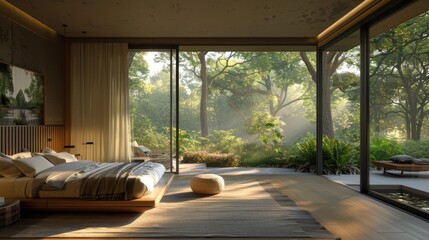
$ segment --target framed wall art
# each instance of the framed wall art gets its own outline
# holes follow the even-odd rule
[[[43,125],[44,121],[44,77],[42,74],[21,68],[8,64],[0,62],[0,125]]]

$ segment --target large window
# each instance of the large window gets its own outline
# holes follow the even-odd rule
[[[188,51],[180,52],[180,73],[178,90],[174,80],[175,70],[171,70],[171,52],[165,51],[129,50],[130,65],[129,69],[131,130],[134,153],[133,160],[154,159],[154,152],[161,157],[175,156],[174,134],[176,130],[173,118],[175,118],[176,90],[179,97],[180,114],[179,149],[180,161],[186,163],[203,162],[210,166],[270,166],[285,167],[297,161],[308,161],[309,171],[314,170],[315,158],[302,158],[299,151],[301,144],[309,141],[314,142],[316,113],[315,108],[315,53],[311,52]]]
[[[176,134],[176,79],[176,73],[175,52],[170,49],[160,50],[148,50],[130,49],[129,54],[129,106],[130,116],[132,151],[132,161],[142,161],[149,160],[163,164],[172,171],[176,165],[174,161],[176,154],[175,140]]]
[[[312,76],[303,59],[302,54],[307,61],[311,62],[309,67],[314,71],[314,52],[285,52],[213,51],[182,51],[180,55],[180,130],[180,150],[184,158],[184,162],[197,162],[201,160],[206,162],[208,166],[246,166],[277,166],[282,167],[287,164],[289,150],[304,137],[311,138],[315,133],[315,82],[316,76]],[[211,163],[210,159],[217,159],[220,161]]]
[[[360,117],[359,119],[360,104],[360,35],[358,30],[337,42],[323,51],[322,68],[322,106],[323,158],[323,173],[332,175],[345,174],[358,174],[360,157],[359,148]]]
[[[404,19],[407,15],[394,15],[370,28],[370,54],[370,122],[371,126],[370,139],[370,158],[373,167],[370,176],[370,189],[398,203],[403,203],[408,207],[429,213],[429,170],[429,125],[429,12],[425,12],[410,19]],[[396,23],[392,27],[391,23]]]

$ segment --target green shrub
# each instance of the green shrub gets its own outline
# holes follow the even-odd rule
[[[256,139],[260,141],[264,145],[268,146],[274,149],[275,151],[279,151],[282,144],[282,138],[284,137],[282,128],[285,124],[279,117],[273,116],[267,112],[254,112],[250,118],[246,121],[245,125],[246,133],[250,135],[256,135]]]
[[[325,137],[324,135],[323,140],[323,161],[324,171],[329,174],[333,173],[337,174],[346,173],[354,173],[359,170],[358,165],[359,167],[359,152],[358,147],[344,141],[341,141],[337,139]]]
[[[200,134],[201,133],[193,131],[189,133],[185,130],[179,129],[179,153],[182,154],[185,152],[190,151],[195,151],[201,148],[201,143],[198,139]],[[176,128],[173,128],[173,134],[176,132]],[[174,145],[176,140],[173,136],[173,143]]]
[[[403,153],[418,158],[429,158],[429,142],[428,140],[424,140],[414,141],[409,140],[402,143],[403,149]]]
[[[137,141],[138,144],[143,145],[148,148],[154,151],[165,151],[169,148],[169,144],[168,131],[165,129],[161,129],[164,131],[158,132],[155,126],[152,122],[150,118],[142,114],[141,116],[133,118],[133,126],[132,139]]]
[[[403,149],[401,145],[397,142],[394,140],[392,140],[384,138],[371,138],[370,147],[370,158],[372,161],[377,160],[386,160],[390,158],[392,156],[400,154],[403,154]]]
[[[316,138],[312,137],[305,137],[300,140],[300,141],[295,143],[291,148],[292,156],[293,154],[292,160],[299,164],[307,163],[311,165],[315,165],[317,160],[317,143]]]
[[[359,161],[359,150],[357,146],[340,140],[324,136],[322,148],[323,154],[323,170],[324,174],[339,174],[343,173],[350,174],[358,173],[359,171],[358,165]],[[308,135],[293,144],[289,149],[288,166],[296,168],[299,171],[315,173],[317,157],[317,142],[315,137],[311,135]]]
[[[153,151],[165,151],[170,148],[169,147],[169,142],[168,135],[164,133],[159,133],[150,129],[149,130],[145,132],[145,134],[140,136],[136,136],[135,139],[138,143],[145,146]]]
[[[300,171],[302,167],[310,171],[310,168],[315,168],[316,163],[317,159],[317,144],[316,139],[313,135],[309,134],[306,136],[301,138],[290,146],[288,150],[289,153],[288,164],[291,167],[296,167]]]
[[[280,153],[279,151],[274,151],[270,148],[268,148],[264,145],[259,144],[255,143],[251,143],[244,146],[244,152],[241,156],[241,166],[250,167],[283,167],[287,164],[282,150]]]
[[[236,167],[240,166],[240,160],[238,156],[232,154],[218,153],[210,153],[203,151],[199,151],[197,152],[185,152],[183,155],[183,159],[182,163],[206,163],[207,167]]]
[[[240,154],[243,150],[244,146],[246,142],[244,139],[234,136],[236,129],[232,129],[230,130],[213,130],[210,135],[206,138],[206,150],[210,152],[214,152],[231,153]]]

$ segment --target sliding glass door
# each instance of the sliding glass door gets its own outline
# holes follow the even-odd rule
[[[225,47],[189,46],[181,49],[180,56],[180,151],[183,157],[183,163],[204,163],[209,167],[278,167],[304,165],[303,171],[314,172],[314,158],[305,155],[305,151],[315,152],[314,135],[316,130],[314,122],[315,116],[315,82],[314,49],[308,48],[303,51],[292,51],[281,47],[273,48],[241,47],[233,46]],[[306,145],[309,149],[303,150],[302,145]]]
[[[322,57],[322,109],[321,113],[323,118],[322,121],[323,138],[322,142],[323,156],[323,174],[328,174],[330,178],[336,180],[337,176],[359,174],[360,147],[359,142],[360,136],[359,132],[360,122],[359,116],[360,108],[359,96],[360,90],[360,32],[356,31],[349,34],[342,39],[323,50]]]
[[[370,190],[374,193],[386,198],[393,204],[400,205],[420,215],[427,217],[429,216],[429,132],[429,35],[429,11],[418,13],[422,9],[411,6],[398,14],[392,15],[382,21],[375,23],[370,29],[370,115],[370,159],[372,167],[370,177]]]
[[[177,122],[178,104],[176,90],[178,69],[177,48],[139,48],[130,48],[128,56],[129,76],[129,93],[130,131],[132,150],[132,161],[144,161],[148,160],[161,163],[170,171],[178,172],[178,165],[176,161],[178,154],[176,154],[177,132],[178,126]]]
[[[392,9],[382,14],[376,14],[360,26],[360,31],[348,32],[324,46],[319,53],[322,57],[321,73],[319,77],[322,81],[322,117],[319,121],[323,127],[322,154],[318,160],[323,160],[323,174],[327,174],[327,178],[353,186],[368,194],[425,218],[429,219],[429,96],[429,24],[429,13],[427,5],[422,1],[417,1],[399,10],[402,5],[392,5]],[[360,171],[360,176],[354,175]],[[336,170],[332,171],[333,166]]]

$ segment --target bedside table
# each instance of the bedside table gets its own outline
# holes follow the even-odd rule
[[[12,224],[16,222],[20,219],[20,201],[18,200],[6,199],[4,204],[0,206],[0,227],[7,226]]]

